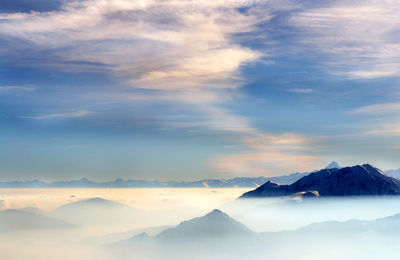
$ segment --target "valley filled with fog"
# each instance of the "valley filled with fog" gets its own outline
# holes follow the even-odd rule
[[[329,260],[364,260],[399,259],[400,246],[400,0],[338,0],[316,1],[294,0],[228,0],[0,0],[0,260]]]
[[[0,259],[7,259],[148,259],[241,259],[248,257],[255,259],[371,259],[394,256],[399,245],[400,217],[400,200],[394,196],[375,196],[328,198],[286,197],[238,199],[241,194],[250,190],[242,188],[225,188],[159,189],[155,188],[129,189],[73,189],[0,189],[1,206],[0,219]]]

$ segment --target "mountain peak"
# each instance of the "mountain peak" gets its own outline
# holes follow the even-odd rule
[[[368,164],[356,165],[351,167],[326,169],[314,172],[302,178],[290,185],[282,185],[274,186],[270,183],[266,183],[254,190],[243,194],[241,197],[266,197],[287,196],[301,192],[314,191],[318,192],[319,196],[351,196],[374,195],[400,195],[400,181],[387,176],[376,168]]]
[[[342,168],[336,161],[332,161],[329,165],[325,167],[325,169],[329,169],[338,168],[338,169]]]
[[[254,233],[244,225],[231,218],[230,216],[218,209],[215,209],[201,217],[194,218],[186,221],[181,222],[178,226],[166,230],[160,233],[157,237],[159,239],[168,241],[173,240],[181,240],[207,238],[230,237],[240,235],[238,236],[246,235],[248,236]]]
[[[222,216],[220,215],[224,216],[227,216],[227,214],[226,214],[220,210],[219,209],[215,209],[210,212],[205,215],[208,216]]]

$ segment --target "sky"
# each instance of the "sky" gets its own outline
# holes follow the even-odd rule
[[[0,180],[65,180],[85,177],[100,181],[118,178],[157,180],[194,180],[204,178],[227,178],[241,176],[278,176],[300,171],[309,171],[322,168],[334,160],[343,165],[370,163],[382,169],[400,168],[400,36],[400,3],[396,1],[281,1],[205,1],[49,0],[5,0],[0,2]]]

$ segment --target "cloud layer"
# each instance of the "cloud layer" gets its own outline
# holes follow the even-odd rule
[[[349,125],[367,117],[385,116],[392,123],[379,122],[379,127],[385,131],[375,130],[369,125],[358,131],[377,134],[398,133],[395,115],[400,109],[397,99],[368,101],[367,90],[357,89],[353,82],[393,79],[400,75],[400,41],[396,36],[400,30],[400,5],[395,1],[331,1],[318,3],[303,1],[179,1],[78,0],[62,2],[51,8],[44,8],[46,1],[20,9],[0,13],[0,55],[11,68],[26,68],[41,71],[50,82],[53,74],[62,73],[77,79],[66,82],[52,82],[46,87],[0,82],[0,96],[5,100],[14,93],[32,95],[19,103],[32,102],[32,107],[16,108],[16,115],[7,112],[6,118],[47,120],[64,118],[86,120],[88,129],[96,132],[98,126],[132,130],[136,126],[163,129],[172,129],[182,135],[189,133],[220,136],[226,146],[237,147],[208,160],[209,165],[226,174],[276,175],[295,170],[314,168],[321,156],[315,153],[320,133],[336,127],[345,132],[343,125]],[[85,85],[79,81],[82,74],[94,77],[101,76],[110,80],[105,83],[95,79]],[[315,117],[313,121],[301,115],[301,111]],[[334,79],[329,86],[323,85],[329,78]],[[349,87],[339,86],[345,80]],[[314,124],[309,126],[298,118]],[[335,146],[334,140],[326,150]],[[331,135],[330,140],[342,137]],[[255,105],[260,99],[263,105]]]
[[[301,32],[301,42],[306,45],[310,45],[317,51],[326,55],[327,61],[325,64],[327,70],[335,74],[344,75],[350,78],[365,78],[398,77],[400,74],[400,42],[399,38],[394,36],[399,33],[400,9],[399,1],[337,1],[333,2],[328,6],[313,8],[304,10],[292,16],[289,23]]]

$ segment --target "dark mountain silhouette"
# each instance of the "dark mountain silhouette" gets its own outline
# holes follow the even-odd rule
[[[268,181],[257,189],[244,193],[240,198],[266,197],[289,196],[299,192],[310,192],[319,196],[351,196],[374,195],[400,195],[400,181],[386,175],[376,168],[368,164],[363,165],[357,165],[352,167],[325,169],[312,173],[304,177],[290,185],[282,185]]]

